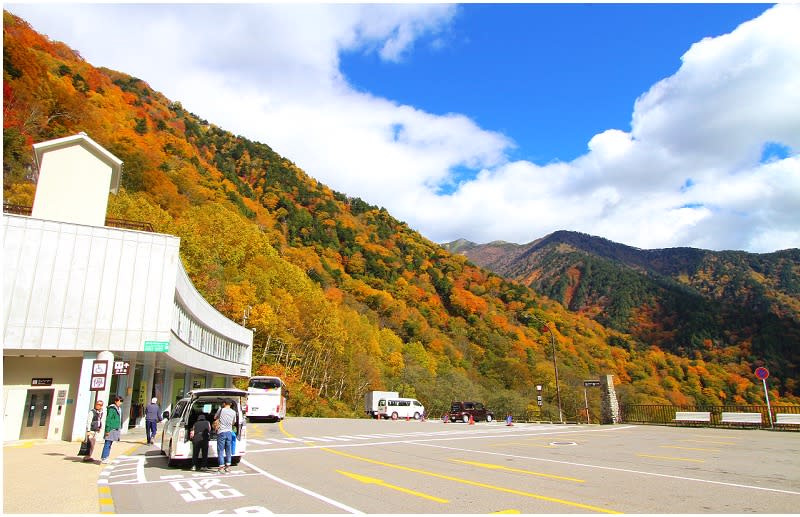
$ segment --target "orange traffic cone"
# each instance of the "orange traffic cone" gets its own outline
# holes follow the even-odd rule
[[[469,421],[469,425],[474,425],[475,423],[473,415],[470,415]]]

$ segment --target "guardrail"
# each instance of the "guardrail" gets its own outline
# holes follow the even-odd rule
[[[105,220],[105,226],[139,231],[154,232],[152,225],[148,222],[125,220],[121,219],[107,218]],[[32,212],[32,206],[17,205],[8,203],[3,203],[3,212],[5,213],[17,215],[30,216]]]
[[[777,422],[777,415],[781,413],[783,421],[800,421],[800,406],[771,406],[772,416],[766,405],[689,406],[651,405],[632,405],[622,404],[620,408],[620,415],[622,423],[634,423],[668,425],[686,425],[686,414],[708,414],[709,418],[700,422],[695,419],[691,423],[714,427],[735,427],[770,428],[770,422]],[[800,426],[789,424],[774,427],[787,430],[800,430]]]

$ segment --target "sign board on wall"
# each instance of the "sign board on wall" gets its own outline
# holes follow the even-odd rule
[[[54,379],[50,378],[32,378],[31,382],[31,386],[51,386]]]
[[[104,360],[93,360],[92,373],[90,384],[90,391],[104,391],[106,386],[106,376],[108,364],[108,361]]]
[[[169,352],[169,341],[144,341],[144,352]]]

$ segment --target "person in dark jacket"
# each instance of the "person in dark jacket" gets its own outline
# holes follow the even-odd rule
[[[103,427],[102,423],[103,415],[102,410],[105,403],[101,400],[97,400],[95,403],[95,407],[89,411],[86,426],[86,438],[89,442],[89,448],[88,452],[82,460],[88,462],[93,460],[92,456],[96,441],[96,435],[100,432]]]
[[[157,423],[162,420],[160,408],[159,409],[157,398],[153,397],[150,403],[145,408],[145,418],[146,430],[147,444],[152,444],[157,432]]]
[[[101,456],[101,463],[105,464],[109,462],[108,458],[110,454],[111,447],[114,441],[119,441],[121,436],[122,416],[121,407],[123,400],[121,396],[116,395],[113,400],[113,404],[108,406],[105,427],[105,441],[103,450]]]
[[[192,461],[192,465],[191,470],[208,469],[208,451],[211,428],[210,422],[206,418],[205,414],[200,413],[190,432],[190,438],[193,444]],[[203,462],[202,466],[198,465],[198,458],[201,453],[203,457]]]

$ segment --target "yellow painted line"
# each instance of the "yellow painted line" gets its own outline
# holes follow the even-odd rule
[[[113,498],[100,498],[98,502],[102,505],[113,505]]]
[[[449,500],[444,499],[419,492],[387,483],[382,480],[340,470],[335,471],[365,484],[373,484],[415,496],[441,503],[449,503]]]
[[[683,439],[682,442],[699,443],[717,444],[720,445],[737,445],[736,443],[730,442],[713,441],[703,440],[699,440]]]
[[[98,492],[101,494],[109,494],[112,492],[111,491],[110,487],[106,486],[101,486],[98,488]]]
[[[642,457],[671,460],[675,461],[679,461],[694,462],[703,463],[706,461],[702,459],[685,458],[677,457],[663,456],[655,455],[641,454],[637,454],[637,456]]]
[[[676,449],[691,450],[704,451],[719,452],[719,449],[710,448],[690,447],[676,446],[662,445],[661,448],[671,448]]]
[[[341,456],[387,467],[407,471],[469,485],[512,494],[541,500],[578,508],[585,509],[602,513],[615,514],[622,513],[616,511],[561,499],[554,498],[532,493],[509,488],[496,486],[446,475],[408,467],[405,466],[392,464],[354,455],[333,449],[326,448],[322,448],[320,449]]]
[[[463,460],[451,459],[451,461],[495,470],[500,470],[537,476],[549,478],[576,482],[581,483],[585,482],[585,480],[569,477],[560,476],[513,468],[500,465],[482,463]]]

